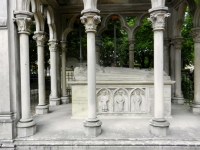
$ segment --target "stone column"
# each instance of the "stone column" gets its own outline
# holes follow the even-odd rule
[[[163,71],[163,52],[164,48],[163,43],[163,37],[165,25],[165,18],[169,16],[168,12],[167,14],[167,8],[165,7],[164,7],[157,9],[153,9],[149,11],[150,13],[150,18],[147,19],[150,21],[151,21],[153,27],[154,35],[154,96],[154,117],[150,122],[150,132],[151,134],[156,136],[163,137],[167,135],[167,132],[169,127],[169,123],[164,117],[164,95],[163,90],[164,92]]]
[[[193,28],[192,31],[194,43],[194,100],[192,104],[190,105],[190,109],[193,113],[198,114],[200,113],[200,27],[196,28]]]
[[[17,126],[17,131],[18,137],[25,137],[33,135],[36,131],[36,125],[30,115],[30,74],[29,55],[29,28],[32,22],[30,17],[32,17],[32,13],[28,12],[23,12],[19,11],[21,12],[15,12],[16,17],[15,20],[18,26],[19,39],[20,45],[20,64],[21,84],[21,118],[18,123]]]
[[[175,79],[175,50],[174,41],[171,41],[170,46],[170,76],[172,81],[176,80]],[[175,85],[173,84],[171,88],[171,97],[173,98],[175,94]]]
[[[132,39],[130,40],[129,41],[129,68],[134,68],[134,45],[135,41],[136,40]]]
[[[49,110],[49,105],[46,104],[46,97],[45,80],[45,76],[44,55],[44,45],[46,41],[46,33],[41,31],[34,33],[33,39],[36,40],[37,44],[38,61],[38,79],[39,95],[39,103],[37,107],[36,105],[36,114],[42,115],[43,114],[47,114]]]
[[[170,41],[167,39],[165,39],[164,42],[164,70],[169,76],[169,49]]]
[[[175,87],[175,94],[173,98],[172,97],[172,102],[178,104],[184,104],[184,100],[181,89],[181,51],[182,43],[182,39],[181,37],[177,37],[174,39],[175,49],[175,82],[176,80]]]
[[[51,73],[50,72],[51,76],[51,90],[50,101],[50,105],[60,105],[60,98],[58,96],[57,75],[57,67],[59,67],[55,64],[57,64],[57,53],[56,53],[58,49],[58,44],[57,40],[50,40],[49,43],[50,57]]]
[[[96,40],[95,44],[96,42],[96,64],[100,65],[100,51],[101,45],[102,43],[101,36],[96,36],[95,42]]]
[[[60,44],[61,42],[62,57],[62,96],[61,98],[62,104],[66,104],[69,103],[69,98],[66,91],[66,53],[67,45],[65,41],[61,41]]]
[[[96,13],[93,13],[87,12],[81,17],[81,21],[85,26],[86,31],[87,35],[87,65],[88,73],[87,71],[88,87],[88,117],[84,123],[84,125],[86,136],[93,137],[94,137],[98,136],[101,132],[101,126],[102,122],[97,118],[97,113],[96,89],[96,66],[95,47],[95,35],[97,24],[100,23],[100,16],[97,16]]]

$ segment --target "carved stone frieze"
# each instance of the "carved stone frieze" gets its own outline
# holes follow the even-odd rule
[[[37,43],[37,46],[44,46],[44,45],[47,40],[46,33],[44,32],[36,32],[34,36],[33,37],[34,41],[35,39]]]
[[[56,52],[58,48],[58,44],[57,41],[49,41],[49,44],[48,42],[50,52]]]
[[[126,90],[124,89],[118,89],[114,94],[114,111],[117,112],[127,112],[128,110],[128,94]]]
[[[200,28],[193,28],[192,30],[192,34],[194,42],[196,43],[200,43]]]
[[[31,18],[17,17],[19,18],[14,18],[14,20],[17,24],[18,28],[18,31],[19,33],[24,32],[29,33],[29,29],[32,23],[32,22]]]
[[[156,30],[164,30],[165,26],[165,18],[169,17],[170,15],[170,13],[160,12],[153,12],[152,14],[151,12],[149,19],[148,17],[148,22],[149,20],[152,24],[153,29]]]
[[[98,103],[99,108],[97,109],[101,112],[109,112],[111,108],[110,109],[111,99],[112,95],[111,97],[111,92],[109,90],[105,89],[101,89],[98,93],[97,95]]]
[[[137,113],[146,112],[146,104],[145,95],[145,91],[142,89],[135,89],[131,94],[131,99],[130,97],[131,103],[131,111]]]
[[[100,16],[98,16],[94,14],[86,14],[80,18],[82,23],[84,24],[86,31],[87,32],[96,32],[97,26],[101,21],[101,20]]]

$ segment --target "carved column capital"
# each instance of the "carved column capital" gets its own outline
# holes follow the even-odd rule
[[[49,40],[49,44],[48,42],[50,52],[56,52],[58,48],[58,44],[57,40],[51,40],[50,42]]]
[[[37,46],[43,46],[43,48],[46,41],[47,41],[47,37],[45,32],[39,31],[41,32],[34,32],[34,34],[33,39],[36,40],[37,44]]]
[[[82,23],[84,24],[86,30],[86,34],[88,32],[96,32],[97,25],[101,22],[101,17],[97,15],[94,13],[86,13],[88,14],[83,14],[85,15],[80,18]]]
[[[60,44],[61,50],[65,52],[67,48],[67,44],[66,41],[61,41]]]
[[[152,24],[153,30],[164,30],[165,26],[165,18],[166,18],[170,16],[170,13],[166,13],[166,11],[154,11],[150,14],[150,18],[149,16],[148,21],[150,21]]]
[[[19,18],[14,18],[14,20],[16,23],[18,27],[18,32],[20,33],[24,33],[29,34],[30,30],[29,32],[30,25],[31,27],[32,22],[31,18],[17,17]]]
[[[190,31],[192,31],[192,34],[191,34],[193,37],[193,41],[196,43],[200,43],[200,27],[198,28],[194,28]]]
[[[176,37],[173,39],[174,47],[175,45],[175,50],[181,50],[182,46],[182,44],[183,38],[181,37]]]

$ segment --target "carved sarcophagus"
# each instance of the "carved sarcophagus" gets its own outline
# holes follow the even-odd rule
[[[148,116],[152,117],[154,108],[154,79],[153,70],[145,70],[124,68],[110,67],[105,67],[105,68],[97,66],[96,69],[96,102],[98,117],[113,117],[118,116],[127,117],[133,117]],[[79,67],[74,70],[75,81],[70,81],[69,83],[72,89],[72,118],[81,118],[87,117],[87,111],[88,107],[87,100],[87,68]],[[174,83],[166,73],[163,73],[164,79],[164,112],[166,117],[171,116],[171,85]]]

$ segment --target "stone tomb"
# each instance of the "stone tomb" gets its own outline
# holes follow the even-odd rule
[[[119,116],[129,117],[146,116],[152,117],[154,108],[154,92],[153,71],[127,68],[107,67],[104,68],[97,65],[96,70],[96,92],[97,96],[96,100],[97,112],[100,117],[108,117]],[[74,71],[75,81],[70,81],[69,84],[71,84],[72,90],[72,118],[81,118],[87,117],[87,111],[88,107],[87,98],[87,67],[77,67]],[[166,117],[171,116],[171,85],[174,83],[166,73],[163,73],[164,77],[164,113]]]

